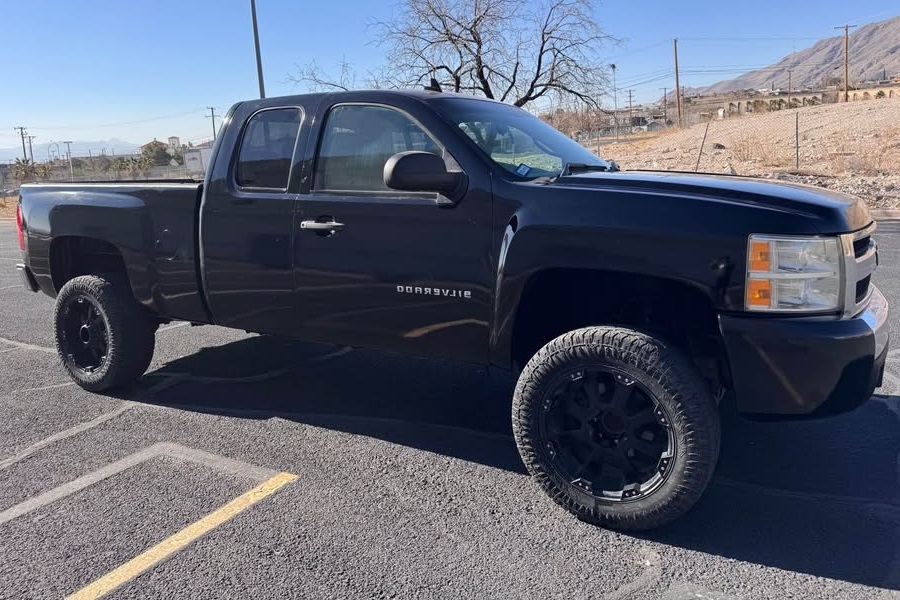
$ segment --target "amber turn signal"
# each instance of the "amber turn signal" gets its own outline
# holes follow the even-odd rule
[[[747,290],[747,306],[768,307],[771,303],[771,280],[752,279],[748,281]]]

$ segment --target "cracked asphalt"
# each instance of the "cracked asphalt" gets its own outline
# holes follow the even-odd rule
[[[819,421],[756,423],[744,421],[725,408],[722,456],[710,489],[691,513],[668,528],[637,536],[606,531],[579,522],[554,505],[525,474],[509,431],[509,400],[514,381],[505,373],[462,364],[308,344],[210,327],[168,326],[159,331],[153,365],[137,387],[112,396],[86,393],[68,382],[52,352],[51,299],[21,289],[14,266],[19,254],[13,224],[0,222],[0,581],[0,598],[54,598],[71,594],[258,485],[263,473],[291,472],[298,478],[114,589],[110,598],[576,598],[627,599],[900,598],[900,350],[893,350],[885,385],[871,401],[852,413]],[[900,223],[883,223],[876,235],[882,258],[876,281],[894,305],[891,327],[895,347],[900,334]],[[147,455],[128,469],[110,472],[110,464]],[[213,457],[199,462],[187,459],[196,452]],[[145,454],[160,447],[177,449],[167,454]]]

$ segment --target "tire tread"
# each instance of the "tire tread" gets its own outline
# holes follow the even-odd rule
[[[691,508],[702,494],[711,479],[719,453],[721,432],[716,404],[705,383],[688,358],[675,348],[652,336],[635,330],[609,326],[595,326],[570,331],[549,342],[528,362],[521,374],[514,392],[512,421],[515,440],[527,469],[553,500],[583,520],[614,529],[639,530],[656,528],[675,519]],[[675,468],[664,485],[667,493],[660,495],[661,489],[641,501],[622,503],[597,503],[588,507],[558,481],[542,462],[535,441],[536,421],[542,395],[541,384],[549,380],[549,374],[557,371],[569,363],[598,358],[616,364],[624,364],[644,374],[661,386],[668,397],[672,433],[682,437],[680,452],[686,454],[680,468]]]

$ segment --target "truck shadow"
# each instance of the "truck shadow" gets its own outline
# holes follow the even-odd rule
[[[706,494],[689,514],[668,527],[636,537],[674,546],[782,569],[872,586],[900,589],[900,486],[898,482],[898,455],[900,451],[900,396],[880,396],[850,414],[814,421],[752,423],[723,409],[723,447],[715,477]],[[189,374],[185,380],[141,402],[247,419],[285,418],[300,423],[370,437],[518,473],[525,473],[510,432],[510,401],[515,381],[510,374],[465,364],[361,351],[341,353],[332,348],[262,337],[251,337],[172,361],[146,379],[173,373]],[[560,510],[547,500],[547,511]]]

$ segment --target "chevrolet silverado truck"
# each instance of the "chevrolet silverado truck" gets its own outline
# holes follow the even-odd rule
[[[29,184],[21,188],[17,223],[25,287],[55,297],[54,336],[62,366],[79,386],[97,392],[129,384],[143,375],[151,360],[159,324],[179,320],[343,345],[486,364],[510,370],[519,377],[511,401],[513,434],[526,468],[550,498],[583,520],[611,528],[639,530],[657,527],[682,515],[700,498],[714,471],[720,447],[720,411],[727,404],[740,413],[771,418],[808,417],[846,412],[866,401],[881,382],[888,346],[887,301],[871,281],[878,262],[873,220],[862,200],[822,189],[729,176],[623,171],[520,108],[484,99],[424,90],[312,94],[238,102],[227,113],[203,181]]]

